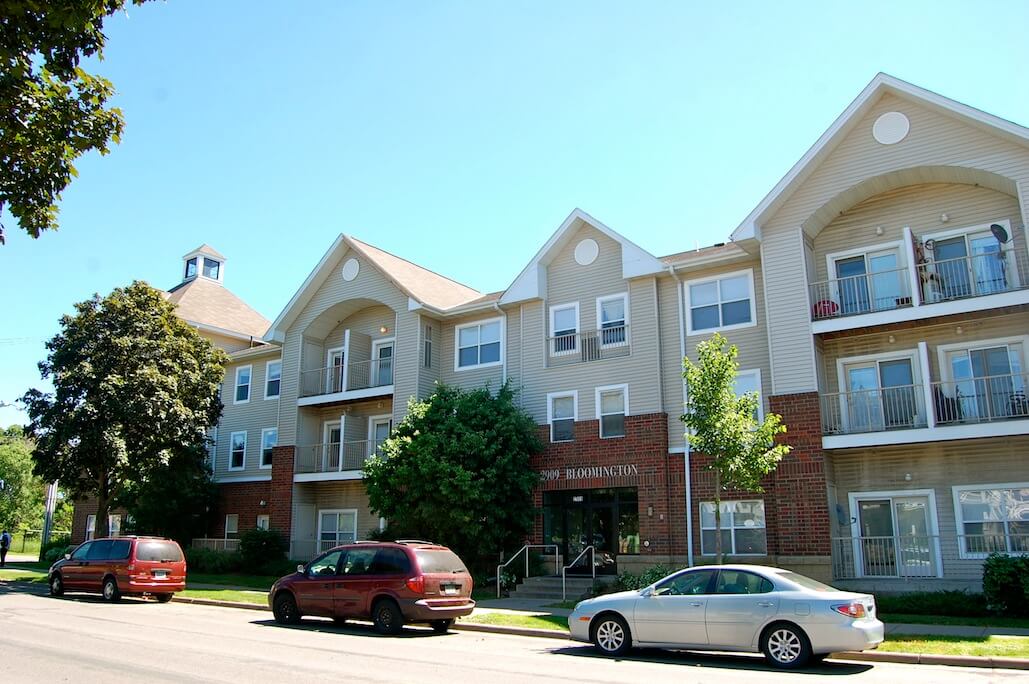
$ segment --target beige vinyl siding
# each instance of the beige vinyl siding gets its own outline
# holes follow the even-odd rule
[[[247,340],[243,340],[233,337],[213,333],[206,331],[202,331],[201,335],[207,339],[215,346],[229,353],[231,353],[252,347],[253,346],[251,342]]]
[[[306,544],[303,549],[312,548],[318,531],[318,516],[320,510],[345,509],[357,509],[357,535],[359,540],[369,539],[369,533],[379,528],[379,517],[370,510],[367,496],[362,483],[362,481],[343,481],[300,483],[294,486],[294,519],[298,524],[294,524],[294,539]],[[297,516],[306,514],[315,516],[313,520],[298,521]],[[296,533],[299,528],[310,531],[310,535]]]
[[[407,311],[408,298],[369,262],[351,250],[347,250],[337,261],[328,276],[286,332],[285,336],[282,379],[282,392],[283,410],[279,428],[279,444],[297,444],[297,419],[305,410],[296,408],[302,359],[301,347],[304,351],[303,368],[322,368],[325,364],[323,339],[339,321],[367,307],[382,304],[399,313],[395,318],[396,340],[394,371],[394,383],[398,397],[402,391],[404,397],[415,392],[417,376],[402,377],[405,372],[411,373],[413,360],[402,358],[404,350],[410,350],[410,341],[403,336],[417,334],[416,315]],[[343,280],[340,273],[342,264],[352,256],[360,262],[359,273],[355,280],[348,282]],[[312,334],[310,326],[316,322],[325,330],[325,334]]]
[[[865,180],[891,172],[922,167],[962,167],[986,170],[1008,178],[1022,188],[1021,207],[1026,207],[1026,190],[1029,186],[1029,149],[944,114],[890,94],[885,94],[855,125],[839,144],[761,228],[771,331],[773,340],[774,392],[781,394],[813,390],[817,386],[813,361],[807,290],[805,286],[805,260],[799,233],[802,226],[833,198]],[[903,141],[890,146],[879,145],[871,135],[872,125],[880,115],[890,111],[901,111],[910,120],[910,132]],[[932,172],[914,170],[909,175],[912,184],[934,181]]]
[[[277,353],[271,353],[232,363],[226,366],[222,389],[223,413],[217,429],[217,441],[215,449],[214,475],[216,479],[229,479],[242,477],[271,476],[271,469],[259,469],[262,429],[278,427],[280,399],[264,400],[267,362],[281,358]],[[247,441],[244,470],[228,470],[230,451],[231,432],[247,431]],[[241,404],[234,403],[236,368],[251,366],[250,402]]]
[[[399,422],[406,414],[409,399],[416,396],[418,391],[420,360],[420,349],[419,316],[417,312],[402,310],[397,314],[396,337],[394,356],[394,423]]]
[[[431,395],[435,390],[436,383],[442,378],[442,346],[443,326],[440,321],[426,316],[420,316],[419,324],[418,363],[418,399],[424,399]],[[424,367],[424,345],[427,326],[431,329],[431,350],[429,367]]]
[[[683,319],[679,311],[679,284],[670,276],[657,279],[660,318],[661,363],[662,381],[662,401],[663,411],[668,414],[669,449],[685,448],[684,425],[679,419],[684,410],[683,401],[682,357],[680,353],[680,328]]]
[[[482,368],[469,368],[456,370],[456,359],[457,329],[463,325],[503,318],[497,311],[491,310],[453,319],[447,320],[442,327],[442,357],[440,362],[443,383],[468,390],[482,388],[488,384],[494,391],[503,382],[503,363]],[[502,324],[502,337],[501,362],[506,354],[511,354],[510,339],[505,338],[504,325]]]

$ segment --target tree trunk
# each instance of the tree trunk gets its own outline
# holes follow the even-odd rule
[[[109,526],[109,515],[111,500],[111,496],[104,491],[97,496],[97,509],[95,517],[94,532],[93,538],[101,538],[109,536],[110,531]]]
[[[721,564],[723,560],[722,551],[721,525],[720,502],[720,474],[716,469],[715,474],[714,503],[715,511],[715,548],[716,564]]]

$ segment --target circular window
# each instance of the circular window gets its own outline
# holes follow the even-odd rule
[[[353,281],[358,275],[360,267],[359,261],[355,258],[350,258],[345,263],[342,269],[342,276],[345,281]]]
[[[908,119],[902,112],[886,112],[878,118],[873,125],[872,133],[876,141],[884,145],[891,145],[899,142],[903,140],[909,132],[910,124]]]
[[[599,253],[599,245],[595,240],[587,238],[579,242],[576,246],[574,252],[575,261],[580,265],[584,266],[592,264],[596,260]]]

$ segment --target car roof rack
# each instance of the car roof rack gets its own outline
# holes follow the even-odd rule
[[[399,539],[394,541],[395,543],[402,544],[414,544],[437,545],[433,542],[424,540],[412,539]]]

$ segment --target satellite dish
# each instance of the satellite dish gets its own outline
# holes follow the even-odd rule
[[[1006,243],[1009,239],[1008,233],[1004,227],[999,224],[991,224],[990,230],[994,237],[1002,244]]]

